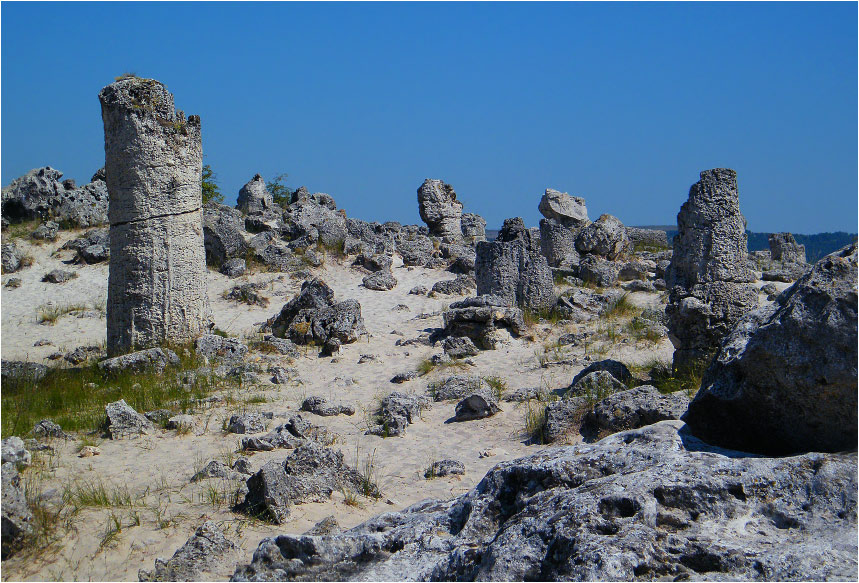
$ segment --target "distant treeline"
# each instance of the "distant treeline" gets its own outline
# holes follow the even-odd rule
[[[807,262],[813,262],[857,240],[857,234],[842,232],[827,232],[808,235],[794,234],[795,239],[806,248]],[[769,250],[768,233],[762,233],[747,231],[749,251]],[[676,226],[644,226],[648,228],[666,231],[668,240],[672,241],[677,232]],[[493,240],[497,237],[498,231],[493,229],[486,229],[487,240]]]

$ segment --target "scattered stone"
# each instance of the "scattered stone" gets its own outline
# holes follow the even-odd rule
[[[231,559],[236,549],[235,544],[226,538],[217,523],[213,521],[207,521],[196,530],[194,535],[166,561],[159,558],[155,558],[155,568],[151,571],[139,570],[138,575],[139,581],[193,581],[206,580],[216,575],[216,570],[222,565]],[[209,577],[202,577],[205,573]]]
[[[767,295],[768,301],[773,301],[778,294],[780,293],[778,289],[774,283],[768,283],[761,287],[760,290],[763,293]]]
[[[457,374],[449,377],[441,382],[431,384],[428,388],[428,392],[434,401],[440,401],[462,399],[472,394],[480,394],[489,397],[492,395],[492,388],[483,378],[475,376]]]
[[[212,334],[207,334],[198,338],[195,342],[195,352],[211,361],[227,364],[234,364],[242,362],[248,351],[248,347],[237,338],[230,338]]]
[[[610,436],[597,443],[543,450],[531,456],[498,464],[471,491],[449,501],[422,501],[401,512],[387,512],[345,532],[327,537],[277,536],[262,540],[250,564],[237,567],[233,580],[268,580],[279,578],[310,580],[454,580],[466,578],[471,580],[520,581],[532,578],[553,580],[721,579],[728,580],[835,580],[856,578],[856,456],[817,453],[785,458],[758,458],[710,447],[680,430],[678,421],[664,422]],[[747,528],[735,527],[739,516]],[[445,533],[445,544],[439,544],[440,533]]]
[[[78,455],[79,458],[85,458],[100,455],[101,451],[99,447],[95,446],[88,445],[82,447],[79,452]]]
[[[194,416],[187,414],[179,414],[181,415],[176,415],[169,418],[166,423],[165,428],[169,430],[173,430],[189,432],[197,429],[199,425],[199,421]]]
[[[377,424],[369,429],[365,434],[386,437],[400,436],[405,432],[406,426],[416,421],[422,411],[430,407],[429,401],[425,397],[397,392],[393,392],[381,401],[380,408],[375,417]]]
[[[23,281],[19,278],[11,277],[7,281],[4,287],[11,289],[15,289],[21,287]]]
[[[390,382],[397,384],[401,384],[419,377],[420,375],[417,371],[411,370],[407,371],[398,373],[392,378]]]
[[[271,381],[275,384],[288,384],[289,382],[298,378],[298,371],[294,368],[272,367],[268,370],[272,374]]]
[[[4,383],[19,381],[23,381],[36,383],[45,378],[49,371],[48,367],[40,363],[21,361],[14,361],[2,360],[0,363],[0,374]]]
[[[108,373],[117,373],[123,371],[143,371],[148,369],[152,369],[159,373],[163,372],[168,365],[174,365],[180,363],[179,358],[172,350],[159,348],[152,348],[106,359],[99,363],[99,368]]]
[[[106,405],[105,410],[107,418],[106,427],[106,431],[111,439],[118,439],[129,436],[149,433],[153,427],[152,422],[129,406],[124,400],[120,400]]]
[[[34,531],[35,518],[28,504],[18,471],[14,463],[3,463],[0,472],[2,476],[2,518],[2,559],[5,560],[11,557],[24,546],[25,542]],[[5,439],[4,441],[4,459],[5,457]]]
[[[162,426],[166,426],[167,422],[175,413],[171,411],[166,409],[159,409],[143,413],[145,417],[153,423]]]
[[[230,416],[227,426],[227,431],[231,433],[241,434],[260,433],[266,430],[269,420],[273,419],[273,413],[244,413]]]
[[[58,284],[66,282],[77,277],[77,273],[59,269],[54,269],[43,276],[42,281],[45,282]]]
[[[641,247],[653,249],[669,249],[670,245],[668,241],[666,231],[657,229],[647,229],[631,227],[626,227],[627,235],[634,247]]]
[[[427,287],[422,285],[420,285],[413,287],[409,292],[409,294],[414,295],[426,295],[430,292],[429,291]]]
[[[271,451],[276,448],[271,443],[263,439],[256,437],[246,437],[242,439],[241,448],[244,451]]]
[[[448,337],[443,342],[443,346],[444,352],[452,358],[458,359],[476,355],[480,352],[469,337]]]
[[[18,469],[30,466],[31,462],[31,453],[25,447],[23,440],[16,436],[12,436],[2,440],[2,464],[13,463]]]
[[[22,266],[22,261],[24,258],[24,252],[18,248],[14,242],[12,243],[6,243],[2,244],[2,273],[6,274],[18,271]]]
[[[246,479],[245,474],[234,471],[221,461],[213,460],[208,462],[204,468],[192,476],[191,481],[192,483],[211,478],[219,478],[233,480],[242,480]]]
[[[456,422],[460,422],[480,419],[489,417],[500,411],[494,398],[481,394],[472,394],[458,403],[455,410],[455,416],[451,421]]]
[[[606,260],[594,255],[588,255],[579,262],[579,276],[584,282],[593,284],[602,287],[610,287],[616,283],[623,264]]]
[[[542,389],[537,387],[527,387],[518,389],[504,398],[505,402],[525,402],[536,399],[542,400],[546,400],[547,396],[546,392]]]
[[[53,221],[47,221],[35,229],[31,235],[33,239],[41,240],[54,241],[57,239],[59,229],[59,225]]]
[[[854,243],[816,262],[811,272],[779,296],[774,303],[748,313],[724,340],[718,354],[706,372],[700,389],[683,418],[696,436],[716,445],[771,455],[790,455],[801,452],[855,450],[857,429],[856,363],[857,359],[857,249]]]
[[[393,262],[391,257],[385,254],[377,255],[370,255],[362,253],[356,257],[355,264],[360,265],[372,272],[390,272],[392,267]]]
[[[89,358],[96,357],[102,354],[101,346],[83,346],[75,349],[64,356],[64,359],[74,365],[78,365],[88,360]]]
[[[334,534],[337,534],[342,531],[341,527],[334,516],[330,515],[317,522],[311,529],[304,533],[304,536],[322,536]]]
[[[312,396],[305,399],[302,403],[300,410],[310,412],[320,416],[335,416],[343,414],[349,416],[354,415],[355,411],[353,407],[345,405],[330,405],[325,397]]]
[[[570,387],[574,387],[578,382],[591,373],[599,371],[605,371],[611,374],[617,380],[624,384],[630,383],[633,379],[632,375],[628,368],[622,363],[618,361],[610,359],[605,359],[591,364],[581,371],[574,377]]]
[[[32,434],[38,438],[46,438],[69,439],[72,437],[64,432],[58,424],[49,419],[44,419],[33,425]]]
[[[250,459],[244,456],[239,456],[235,461],[232,466],[233,470],[242,474],[251,475],[255,472],[252,471],[252,464]]]
[[[477,287],[474,279],[471,275],[463,274],[459,274],[455,279],[438,281],[432,287],[432,292],[450,295],[465,295],[469,294]]]
[[[103,245],[90,245],[78,251],[76,262],[80,263],[84,263],[88,265],[92,265],[107,261],[110,259],[110,248]]]
[[[445,183],[440,180],[426,179],[417,192],[420,216],[429,228],[430,234],[442,238],[453,240],[462,239],[462,227],[461,220],[463,204],[456,199],[456,193],[451,185]]]
[[[236,278],[244,275],[247,269],[246,260],[242,258],[232,258],[223,263],[219,271],[224,275],[231,278]]]
[[[107,306],[107,352],[110,356],[166,342],[187,342],[203,333],[211,324],[207,288],[206,257],[202,228],[203,222],[201,183],[202,154],[200,118],[175,111],[173,97],[161,82],[127,76],[100,90],[105,140],[105,174],[110,200],[109,208],[111,251]]]
[[[552,189],[546,189],[544,194],[539,203],[538,209],[543,216],[556,221],[567,228],[577,228],[582,227],[589,223],[586,205],[584,198],[571,196],[567,193],[563,193]]]
[[[377,291],[387,291],[393,289],[397,284],[397,280],[390,271],[377,271],[363,278],[362,283],[366,288]]]
[[[437,461],[432,463],[431,467],[426,470],[425,475],[426,479],[438,478],[453,475],[464,475],[465,471],[465,467],[463,463],[457,460],[445,459],[446,460]]]
[[[362,354],[359,359],[357,363],[362,364],[369,362],[378,362],[378,355],[372,354]]]
[[[313,502],[326,502],[334,491],[349,490],[355,492],[359,492],[360,477],[355,469],[345,465],[342,452],[331,450],[311,441],[300,446],[282,462],[272,461],[267,463],[247,481],[248,492],[243,502],[236,509],[258,516],[265,516],[278,524],[282,524],[290,514],[291,505]]]

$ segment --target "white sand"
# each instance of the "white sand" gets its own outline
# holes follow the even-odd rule
[[[342,527],[351,527],[378,513],[399,509],[426,498],[449,498],[471,489],[496,463],[532,453],[546,446],[527,445],[524,433],[527,405],[501,402],[502,412],[486,420],[444,425],[453,414],[456,402],[435,403],[402,437],[385,439],[364,435],[368,416],[379,399],[394,390],[424,392],[428,383],[459,372],[505,378],[510,391],[529,386],[564,387],[583,366],[539,366],[538,355],[545,341],[584,326],[534,326],[535,341],[514,338],[500,350],[480,352],[467,372],[448,368],[398,386],[388,381],[396,373],[412,369],[441,348],[394,345],[397,341],[443,325],[441,316],[415,320],[418,313],[440,311],[457,297],[431,298],[407,294],[413,286],[455,277],[445,272],[394,265],[398,286],[387,293],[361,288],[362,271],[329,259],[317,272],[335,291],[337,299],[353,298],[359,300],[370,338],[343,347],[336,363],[310,352],[295,362],[304,384],[284,388],[268,383],[242,391],[237,397],[262,394],[270,401],[245,407],[254,410],[275,412],[276,417],[296,412],[304,396],[317,395],[355,405],[356,415],[323,418],[304,413],[309,420],[338,434],[336,445],[350,462],[364,464],[370,455],[384,496],[378,501],[362,497],[361,508],[346,505],[338,492],[328,503],[294,506],[287,524],[270,525],[230,512],[228,504],[213,505],[207,501],[209,488],[234,489],[236,485],[215,480],[188,483],[197,466],[235,451],[241,436],[222,433],[222,422],[244,405],[220,406],[195,413],[202,427],[199,435],[178,435],[173,431],[160,431],[142,438],[101,442],[101,456],[81,459],[75,456],[77,442],[59,443],[57,456],[42,456],[38,467],[25,471],[26,476],[41,470],[43,490],[96,481],[127,488],[136,500],[133,507],[82,510],[60,529],[60,540],[44,552],[24,553],[3,563],[3,580],[137,580],[138,569],[152,569],[156,557],[169,558],[206,518],[222,521],[229,537],[241,548],[217,576],[225,580],[232,574],[236,562],[248,562],[260,539],[280,533],[302,533],[327,515],[334,515]],[[36,307],[51,302],[63,304],[104,302],[108,266],[69,266],[62,262],[71,258],[71,252],[49,255],[70,237],[66,232],[60,241],[31,249],[35,264],[16,274],[2,276],[4,285],[11,276],[23,279],[21,289],[2,289],[2,358],[40,360],[53,352],[105,342],[105,318],[61,317],[53,326],[36,323]],[[209,271],[210,299],[218,327],[238,337],[253,334],[257,324],[276,313],[301,285],[283,274],[259,273],[236,281]],[[608,358],[643,364],[657,358],[669,362],[673,348],[666,339],[656,346],[625,339],[593,359]],[[272,300],[268,308],[252,307],[224,300],[221,292],[242,281],[273,281],[262,293]],[[422,475],[433,460],[458,459],[467,467],[465,476],[427,480]],[[80,277],[64,284],[40,283],[41,275],[57,267],[74,270]],[[288,449],[252,455],[254,470],[269,460],[286,458]],[[100,547],[113,515],[120,520],[123,530]],[[631,297],[638,304],[658,303],[658,295],[637,293]],[[378,361],[356,364],[362,354],[378,354]],[[566,355],[583,356],[583,347],[567,348]],[[334,381],[336,377],[355,379],[350,387]],[[49,339],[54,346],[33,347],[40,339]],[[492,457],[478,458],[483,450],[491,450]],[[410,311],[394,310],[396,304],[405,304]]]

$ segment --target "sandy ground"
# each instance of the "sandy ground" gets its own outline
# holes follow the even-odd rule
[[[502,377],[510,390],[541,385],[551,390],[564,387],[586,363],[541,367],[538,356],[544,345],[564,332],[582,329],[582,325],[554,326],[540,323],[533,328],[534,341],[524,338],[512,339],[500,350],[481,352],[467,370],[439,370],[399,386],[388,382],[395,373],[409,370],[442,349],[418,345],[396,346],[394,342],[442,326],[441,315],[417,319],[418,314],[438,312],[457,297],[431,298],[407,294],[412,287],[454,277],[450,273],[395,265],[394,274],[400,284],[387,293],[361,287],[362,272],[330,258],[317,272],[335,291],[337,299],[355,298],[360,302],[369,337],[344,347],[337,358],[321,358],[311,352],[294,362],[303,382],[294,386],[263,385],[242,389],[235,399],[264,396],[268,402],[246,405],[217,406],[195,414],[199,422],[198,434],[183,435],[161,430],[141,438],[100,442],[101,456],[80,459],[75,455],[79,442],[55,442],[56,454],[42,456],[25,474],[38,475],[46,498],[88,482],[127,489],[133,499],[132,506],[82,510],[61,526],[59,540],[42,553],[25,553],[2,563],[3,580],[137,580],[138,569],[152,569],[156,557],[169,558],[205,519],[219,520],[239,549],[213,577],[227,580],[238,562],[247,562],[261,539],[281,533],[303,533],[322,518],[333,514],[342,527],[351,527],[378,513],[400,509],[426,498],[449,498],[471,489],[496,463],[532,453],[546,446],[528,445],[524,432],[527,404],[501,403],[502,412],[486,420],[444,425],[454,412],[456,401],[437,403],[400,437],[384,439],[365,435],[368,417],[380,398],[395,390],[423,393],[429,383],[457,373]],[[226,495],[236,490],[236,483],[214,479],[191,484],[189,479],[207,460],[234,457],[240,437],[222,432],[223,421],[240,409],[275,412],[274,422],[297,411],[304,396],[317,395],[354,405],[356,415],[323,418],[304,413],[312,422],[338,434],[336,444],[349,463],[363,466],[369,458],[384,496],[379,500],[360,498],[360,507],[347,505],[339,492],[327,503],[295,506],[287,523],[280,525],[267,524],[230,511],[227,503],[212,503],[213,491]],[[2,289],[0,341],[3,359],[42,360],[51,353],[104,342],[107,266],[74,266],[63,263],[71,258],[71,252],[52,253],[71,235],[64,233],[60,241],[29,249],[36,263],[16,274],[2,276],[3,285],[13,276],[23,280],[19,289]],[[301,283],[283,274],[260,273],[234,280],[209,271],[209,294],[217,326],[234,336],[248,336],[297,292]],[[672,347],[666,338],[657,345],[622,339],[597,358],[614,358],[629,364],[671,359]],[[272,300],[268,308],[251,307],[222,299],[221,292],[242,281],[271,282],[262,293]],[[35,310],[47,303],[93,305],[86,317],[63,316],[53,325],[38,324]],[[458,459],[466,466],[465,476],[427,480],[422,475],[433,460]],[[41,283],[41,275],[57,267],[75,271],[79,277],[64,284]],[[253,454],[251,460],[255,470],[269,460],[288,457],[288,449]],[[638,293],[631,296],[637,304],[659,305],[659,295]],[[585,349],[575,346],[563,355],[581,360]],[[378,360],[357,364],[363,354],[377,354]],[[32,346],[41,339],[51,340],[51,346]]]

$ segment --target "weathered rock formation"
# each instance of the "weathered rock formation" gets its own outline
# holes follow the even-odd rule
[[[717,349],[720,341],[744,314],[757,306],[757,290],[750,284],[755,278],[748,257],[745,219],[740,212],[736,175],[735,171],[728,169],[714,169],[701,172],[701,179],[690,188],[689,198],[678,214],[678,235],[674,238],[673,256],[666,272],[666,283],[671,291],[666,309],[669,319],[668,326],[675,349],[674,368],[678,370],[705,364]]]
[[[772,260],[793,263],[806,263],[806,255],[804,245],[797,243],[794,237],[791,233],[786,232],[782,233],[771,233],[768,238]]]
[[[195,533],[174,554],[169,560],[155,559],[154,569],[150,571],[140,569],[138,575],[140,581],[187,581],[204,580],[203,573],[208,575],[205,580],[216,576],[215,570],[233,556],[236,547],[234,543],[226,538],[218,524],[213,521],[207,521],[195,530]]]
[[[552,273],[544,256],[540,254],[539,235],[525,228],[521,218],[506,219],[496,241],[489,242],[479,242],[476,247],[475,274],[478,295],[492,295],[501,299],[505,305],[514,305],[537,311],[549,308],[557,302],[554,295]]]
[[[546,189],[544,194],[539,203],[538,209],[543,216],[548,219],[553,220],[566,227],[576,229],[584,226],[589,223],[586,205],[584,198],[571,196],[567,193],[563,193],[552,189]]]
[[[627,234],[627,230],[620,220],[610,214],[602,214],[598,220],[582,228],[578,233],[576,239],[576,248],[579,253],[598,255],[609,260],[614,260],[622,258],[632,251],[632,245]]]
[[[425,500],[400,512],[384,513],[346,532],[325,536],[284,535],[263,539],[249,564],[237,567],[233,580],[486,580],[505,581],[705,579],[744,580],[852,579],[856,576],[857,486],[855,454],[811,454],[790,458],[760,458],[709,446],[682,430],[678,421],[667,421],[615,434],[595,444],[548,449],[528,457],[497,464],[472,491],[449,501]]]
[[[463,204],[456,199],[456,193],[452,186],[439,180],[426,179],[417,192],[420,216],[429,228],[431,235],[450,240],[458,240],[462,238],[462,229],[461,220]]]
[[[477,214],[471,213],[463,213],[461,217],[461,228],[463,239],[469,243],[474,243],[486,240],[485,230],[486,222],[484,218]]]
[[[632,227],[626,227],[627,235],[634,246],[639,245],[647,248],[660,249],[666,249],[670,248],[666,231],[654,229],[648,229]]]
[[[577,266],[580,258],[575,245],[577,231],[572,230],[553,219],[540,219],[540,243],[542,253],[551,267],[562,267],[567,268]]]
[[[36,168],[16,179],[2,192],[2,218],[11,222],[38,219],[55,219],[69,225],[79,227],[88,227],[106,223],[108,210],[108,192],[103,171],[96,172],[89,183],[79,188],[76,187],[74,180],[62,180],[63,173],[50,167]]]
[[[131,77],[120,79],[99,92],[105,135],[105,166],[110,203],[109,208],[111,257],[108,287],[107,318],[107,351],[112,355],[169,341],[188,341],[201,334],[210,325],[203,234],[201,182],[202,162],[200,119],[174,110],[173,97],[159,81]]]
[[[855,450],[857,445],[857,247],[853,244],[820,260],[806,276],[776,298],[774,303],[748,313],[725,339],[717,356],[705,374],[701,388],[684,417],[693,432],[707,442],[726,447],[778,455],[809,451],[832,451]]]
[[[265,182],[260,174],[256,174],[253,178],[240,189],[237,200],[236,208],[245,213],[250,214],[261,214],[273,208],[274,204],[272,195],[268,191]]]
[[[244,236],[244,224],[242,215],[240,211],[214,202],[208,202],[203,209],[204,229],[204,241],[207,265],[221,266],[233,258],[245,258],[247,246]]]
[[[20,475],[14,463],[3,463],[0,472],[2,476],[2,521],[2,560],[10,557],[23,546],[27,538],[34,533],[34,524],[35,520],[31,510],[27,503],[25,493],[21,483]]]
[[[490,295],[481,295],[474,298],[470,298],[450,304],[450,308],[443,313],[444,329],[444,334],[448,336],[470,338],[478,348],[492,350],[504,341],[504,334],[520,335],[526,328],[521,309],[506,305],[504,299]]]

